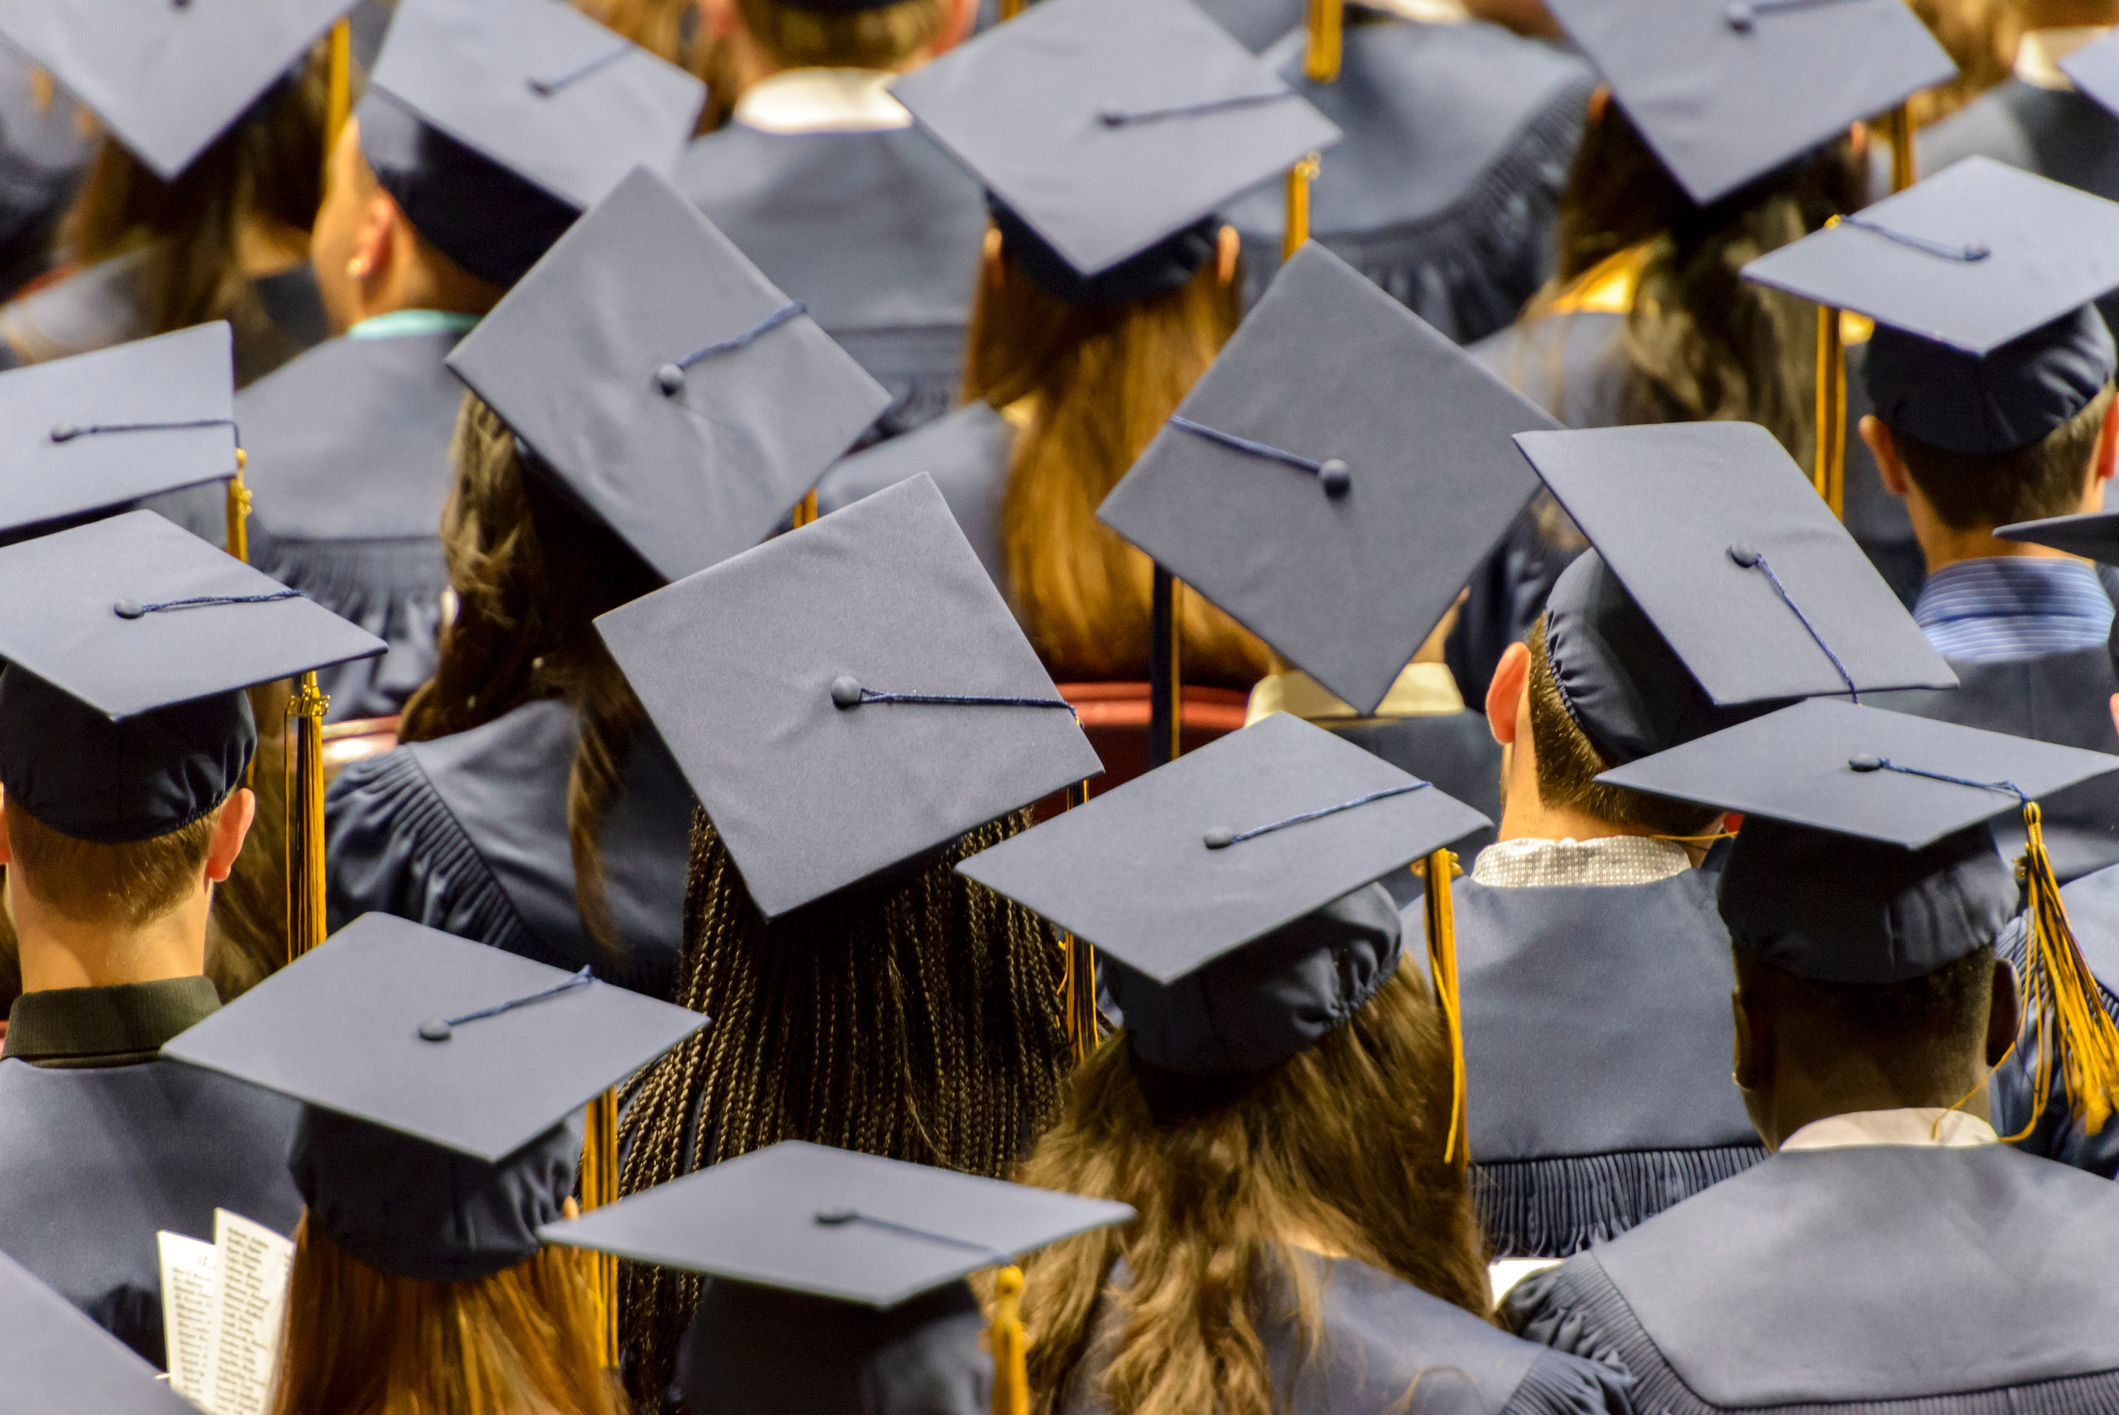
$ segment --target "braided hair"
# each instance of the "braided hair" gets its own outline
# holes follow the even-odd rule
[[[637,1193],[717,1162],[791,1138],[992,1177],[1007,1173],[1057,1113],[1071,1061],[1057,999],[1063,976],[1062,949],[1037,916],[955,873],[956,863],[1027,828],[1027,811],[991,822],[956,840],[912,874],[845,889],[773,921],[763,919],[717,831],[702,810],[694,822],[684,942],[674,1000],[712,1017],[712,1024],[634,1079],[621,1095],[621,1194]],[[627,1385],[648,1410],[660,1399],[701,1288],[697,1276],[628,1263],[621,1275],[620,1318],[627,1345]]]

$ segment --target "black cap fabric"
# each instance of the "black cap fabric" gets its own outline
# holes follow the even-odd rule
[[[1507,437],[1558,425],[1324,247],[1312,244],[1296,253],[1141,458],[1099,508],[1098,517],[1364,714],[1371,713],[1538,485]]]
[[[1005,247],[1030,275],[1062,298],[1086,305],[1140,297],[1195,269],[1213,244],[1197,230],[1222,203],[1340,136],[1333,125],[1188,0],[1049,0],[894,82],[892,92],[934,136],[980,179],[1013,219],[1001,218]],[[1173,238],[1186,249],[1158,249]]]
[[[1878,322],[1863,364],[1868,391],[1880,420],[1935,447],[1965,455],[1993,455],[2029,445],[2073,418],[2113,376],[2113,337],[2090,303],[2119,285],[2119,204],[1986,158],[1974,156],[1868,208],[1858,216],[1761,257],[1745,267],[1745,277],[1820,303],[1861,312]]]
[[[2101,511],[2031,521],[1998,527],[1993,533],[1998,539],[2039,544],[2075,555],[2109,564],[2119,564],[2119,511]]]
[[[2059,61],[2058,67],[2086,94],[2114,114],[2119,114],[2119,33],[2108,33],[2102,38],[2083,46]]]
[[[700,81],[567,7],[544,0],[402,0],[358,113],[362,150],[375,174],[423,236],[470,273],[502,285],[512,285],[547,251],[580,212],[602,200],[635,165],[670,172],[690,138],[706,93]]]
[[[951,842],[971,829],[1102,770],[1099,760],[928,476],[922,474],[597,619],[597,628],[719,832],[761,911],[772,918]],[[868,694],[999,698],[1013,701],[963,704],[860,700]]]
[[[1955,687],[1957,678],[1791,459],[1767,430],[1749,423],[1703,422],[1516,435],[1517,446],[1712,702],[1727,707],[1819,694],[1873,691],[1912,687]]]
[[[30,56],[96,115],[104,127],[166,182],[174,179],[299,60],[332,23],[353,7],[354,0],[271,0],[267,3],[195,4],[164,0],[11,0],[0,11],[0,36]]]
[[[5,428],[6,454],[0,476],[0,535],[102,511],[143,498],[236,475],[238,438],[233,413],[234,381],[230,325],[216,322],[132,343],[0,373],[0,428]]]
[[[885,1309],[1060,1240],[1135,1217],[1126,1205],[797,1141],[784,1141],[543,1229],[544,1240],[735,1281]]]
[[[447,363],[504,420],[573,498],[606,523],[665,579],[677,580],[756,545],[890,403],[892,398],[661,176],[636,168],[457,346]]]
[[[1614,4],[1609,0],[1547,0],[1552,14],[1601,72],[1619,104],[1694,202],[1705,205],[1844,132],[1852,123],[1885,112],[1915,92],[1953,78],[1957,67],[1902,0],[1655,0],[1649,4]]]
[[[0,1254],[0,1368],[6,1369],[6,1408],[27,1415],[196,1415],[196,1411],[154,1367],[10,1257]]]

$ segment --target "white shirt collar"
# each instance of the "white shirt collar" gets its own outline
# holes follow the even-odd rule
[[[1778,1152],[1882,1146],[1957,1148],[1996,1143],[1999,1137],[1987,1122],[1961,1111],[1932,1107],[1922,1107],[1846,1113],[1811,1122],[1783,1140]]]
[[[2111,31],[2111,26],[2074,26],[2029,31],[2020,38],[2014,65],[2014,75],[2023,82],[2046,90],[2069,91],[2076,86],[2059,66],[2060,61]]]
[[[912,115],[885,90],[897,75],[891,71],[850,68],[801,68],[780,72],[752,86],[736,103],[733,120],[755,130],[781,134],[894,130],[912,126]]]

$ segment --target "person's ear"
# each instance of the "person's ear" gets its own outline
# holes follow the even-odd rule
[[[1602,123],[1612,97],[1612,92],[1608,84],[1599,83],[1593,90],[1587,102],[1586,112],[1588,124],[1593,127]]]
[[[981,275],[987,290],[998,290],[1002,284],[1004,276],[1003,261],[1003,237],[998,227],[989,225],[983,238]]]
[[[4,810],[0,810],[0,866],[11,865],[11,846],[9,842]],[[2119,718],[2119,695],[2115,695],[2114,704],[2115,718]]]
[[[1998,1065],[2018,1040],[2022,1023],[2021,1000],[2014,968],[2005,960],[1997,959],[1994,964],[1991,985],[1990,1010],[1986,1043],[1986,1065],[1990,1068]]]
[[[2115,730],[2119,730],[2119,693],[2115,693],[2111,698],[2109,706],[2114,723]]]
[[[2098,505],[2085,510],[2102,510],[2102,490],[2097,484],[2111,480],[2119,467],[2119,400],[2108,406],[2104,422],[2099,435],[2093,468],[2092,486],[2096,493]]]
[[[943,22],[937,37],[931,47],[932,55],[939,56],[971,36],[976,23],[980,0],[948,0]]]
[[[1486,695],[1485,708],[1490,730],[1496,741],[1506,748],[1516,744],[1520,702],[1527,690],[1530,657],[1527,645],[1517,642],[1509,645],[1498,664]]]
[[[1911,479],[1898,453],[1889,428],[1873,415],[1864,415],[1858,425],[1858,433],[1869,449],[1877,466],[1880,479],[1889,493],[1902,499],[1908,496],[1912,488]]]
[[[227,881],[256,815],[256,796],[250,789],[240,787],[231,793],[219,810],[209,844],[205,868],[207,881],[218,884]]]
[[[1732,1073],[1735,1084],[1745,1092],[1757,1092],[1766,1089],[1773,1080],[1776,1058],[1776,1039],[1771,1019],[1762,1009],[1754,1007],[1741,986],[1731,993],[1731,1005],[1734,1028]]]
[[[1217,274],[1219,282],[1225,288],[1233,284],[1236,276],[1241,249],[1240,235],[1232,225],[1224,224],[1219,229],[1217,240]]]
[[[378,190],[366,203],[355,235],[346,273],[366,290],[373,289],[377,281],[388,274],[396,258],[395,242],[405,221],[394,199],[386,192]]]
[[[707,36],[712,39],[724,39],[737,28],[738,19],[735,8],[734,0],[695,0]]]

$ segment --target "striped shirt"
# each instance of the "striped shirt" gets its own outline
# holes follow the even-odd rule
[[[2068,652],[2105,645],[2113,623],[2114,607],[2094,569],[2081,561],[2048,557],[1996,557],[1962,561],[1937,571],[1926,580],[1913,614],[1931,644],[1946,657],[1969,662],[1992,662]]]

